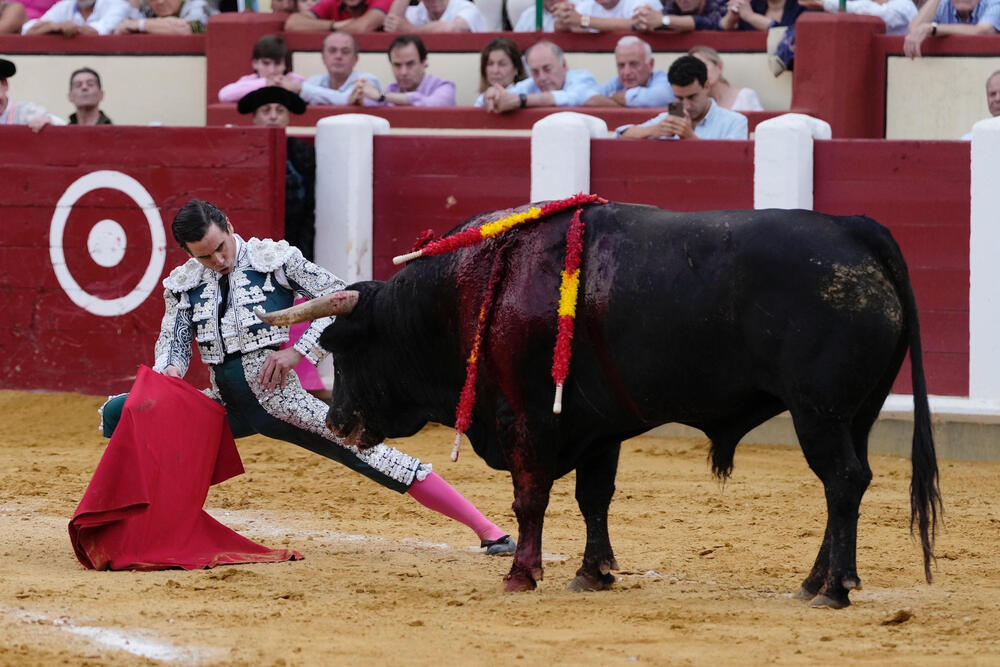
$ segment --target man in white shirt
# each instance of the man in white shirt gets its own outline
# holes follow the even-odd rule
[[[422,0],[418,5],[407,6],[403,15],[399,13],[399,3],[394,3],[383,23],[384,32],[434,33],[486,32],[486,21],[479,9],[470,0]]]
[[[380,91],[380,83],[374,75],[366,73],[358,73],[354,69],[358,61],[358,45],[352,34],[334,31],[325,37],[322,47],[321,58],[327,70],[327,74],[316,75],[300,83],[286,74],[277,84],[298,95],[309,104],[347,105],[359,79],[365,79]]]
[[[57,33],[70,37],[80,34],[87,35],[109,35],[126,18],[131,6],[126,0],[60,0],[46,11],[40,18],[27,21],[22,27],[21,34],[36,34]]]
[[[556,25],[556,30],[602,32],[610,31],[627,32],[632,30],[632,16],[639,7],[646,6],[659,11],[663,5],[657,0],[580,0],[575,4],[568,2],[561,2],[553,9]]]
[[[536,31],[536,8],[533,2],[528,8],[524,10],[513,27],[514,32],[532,32]],[[564,1],[562,0],[543,0],[543,9],[542,32],[553,32],[557,29],[556,20],[553,13],[557,5]]]

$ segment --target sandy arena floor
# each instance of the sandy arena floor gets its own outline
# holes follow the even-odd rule
[[[740,446],[733,479],[723,488],[709,475],[705,440],[640,437],[624,445],[610,525],[621,581],[610,592],[578,594],[564,591],[582,556],[584,529],[574,501],[572,477],[558,481],[547,513],[545,579],[534,593],[506,595],[499,590],[510,559],[483,557],[470,530],[297,447],[257,437],[238,442],[247,473],[212,489],[206,508],[224,523],[267,545],[291,547],[305,554],[304,561],[192,571],[96,572],[83,569],[74,556],[65,528],[106,445],[96,430],[99,397],[0,391],[0,604],[0,665],[191,664],[302,665],[633,664],[842,664],[997,665],[1000,659],[1000,464],[940,461],[947,523],[938,538],[936,583],[923,583],[918,544],[908,534],[909,459],[873,457],[874,480],[862,506],[857,566],[865,586],[845,611],[813,609],[792,597],[819,547],[825,516],[821,488],[796,448]],[[437,465],[436,469],[497,522],[515,532],[509,477],[488,469],[467,445],[458,463],[448,461],[452,431],[436,426],[396,445]]]

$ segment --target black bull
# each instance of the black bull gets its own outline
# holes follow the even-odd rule
[[[356,295],[320,298],[313,307],[348,301],[320,341],[333,354],[336,374],[328,425],[353,443],[368,447],[387,437],[411,436],[429,421],[453,426],[484,288],[495,264],[502,273],[483,336],[474,413],[467,437],[490,467],[511,471],[519,536],[506,590],[532,590],[541,576],[542,521],[554,480],[576,469],[576,498],[586,524],[586,552],[571,589],[597,589],[611,586],[616,563],[606,527],[621,441],[672,421],[701,429],[709,438],[712,471],[722,479],[730,474],[736,445],[751,428],[788,409],[808,465],[824,484],[828,523],[817,557],[798,594],[818,605],[846,607],[850,590],[861,586],[855,562],[859,505],[872,476],[867,456],[870,430],[909,349],[915,412],[912,452],[911,519],[919,528],[927,579],[940,500],[916,306],[904,259],[887,229],[870,219],[781,210],[678,213],[643,206],[611,203],[584,208],[585,236],[572,358],[561,415],[553,414],[551,370],[566,233],[572,210],[461,251],[412,261],[389,281],[353,284]],[[458,230],[499,218],[499,211],[467,221]]]

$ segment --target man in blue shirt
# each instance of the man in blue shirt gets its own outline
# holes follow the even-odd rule
[[[603,85],[598,94],[586,101],[586,106],[653,107],[661,107],[666,106],[675,99],[665,71],[653,69],[655,62],[649,44],[633,35],[627,35],[619,40],[614,53],[618,75]]]
[[[921,45],[926,38],[948,35],[993,35],[1000,31],[1000,0],[927,0],[910,24],[904,43],[904,52],[910,59],[921,56]]]
[[[684,55],[674,61],[668,72],[668,78],[677,101],[681,106],[678,115],[668,112],[663,113],[639,125],[626,125],[616,129],[617,137],[675,139],[748,139],[748,124],[745,116],[721,107],[708,96],[707,79],[707,66],[696,57]]]
[[[511,85],[507,90],[496,83],[484,92],[484,109],[494,113],[503,113],[526,107],[581,106],[590,98],[599,92],[599,87],[593,75],[585,70],[569,70],[562,49],[548,40],[542,40],[529,48],[524,57],[531,77]]]

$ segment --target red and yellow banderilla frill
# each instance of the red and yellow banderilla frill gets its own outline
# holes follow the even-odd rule
[[[569,369],[579,284],[584,225],[581,216],[583,203],[608,203],[605,199],[592,194],[580,193],[572,197],[531,208],[427,244],[419,250],[393,258],[393,263],[397,265],[419,257],[441,255],[458,249],[475,245],[487,239],[496,237],[526,222],[543,219],[569,208],[577,207],[568,230],[566,240],[566,255],[561,278],[557,336],[551,373],[556,387],[553,413],[561,414],[563,389]],[[478,314],[475,332],[467,362],[466,375],[456,412],[456,437],[451,456],[452,461],[457,460],[462,436],[469,426],[475,401],[477,372],[483,338],[500,278],[500,263],[495,263]]]

